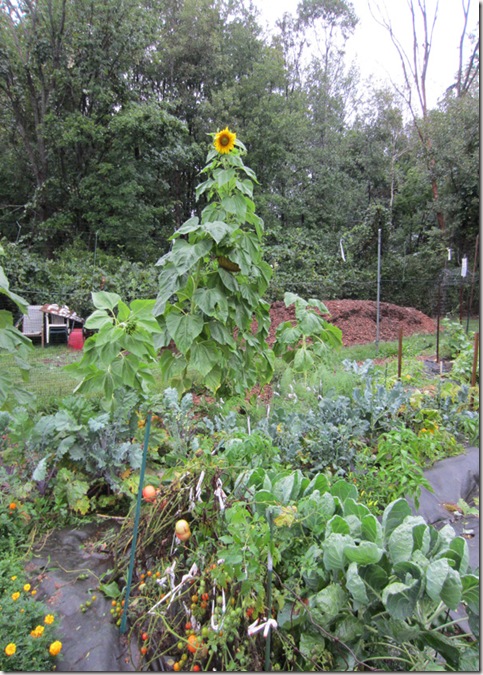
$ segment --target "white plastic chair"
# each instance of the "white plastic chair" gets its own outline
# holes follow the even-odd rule
[[[69,331],[69,322],[67,318],[49,313],[45,313],[45,334],[47,345],[50,341],[51,334],[65,334],[67,340]]]
[[[30,338],[35,337],[40,337],[42,347],[44,347],[44,333],[43,328],[44,314],[41,310],[42,305],[28,305],[28,313],[21,318],[20,323],[20,329],[23,335]]]

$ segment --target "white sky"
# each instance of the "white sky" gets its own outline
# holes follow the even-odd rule
[[[356,59],[363,79],[373,74],[378,81],[390,83],[391,79],[397,82],[401,81],[401,67],[399,57],[386,31],[373,19],[369,10],[368,0],[352,0],[352,4],[359,19],[359,23],[354,34],[347,40],[348,59]],[[427,86],[429,107],[435,107],[438,99],[453,81],[453,76],[457,69],[459,54],[458,50],[463,23],[462,0],[439,0],[439,9],[433,39],[428,72]],[[384,4],[389,8],[390,18],[396,34],[410,51],[412,47],[412,38],[407,0],[380,0],[380,5]],[[270,28],[287,11],[295,16],[298,0],[252,0],[261,12],[262,18]],[[479,16],[479,1],[471,0],[467,32],[478,32]],[[433,8],[436,0],[427,0],[428,7]]]

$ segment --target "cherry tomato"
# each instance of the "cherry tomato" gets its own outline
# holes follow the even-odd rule
[[[198,649],[201,645],[201,641],[199,637],[193,634],[188,637],[187,644],[187,649],[192,653],[196,653]]]
[[[144,641],[148,640],[149,636],[147,632],[143,632],[141,636],[142,640]]]

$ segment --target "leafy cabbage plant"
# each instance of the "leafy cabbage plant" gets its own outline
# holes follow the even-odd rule
[[[473,670],[479,654],[474,636],[478,636],[479,598],[479,578],[470,568],[467,542],[447,524],[440,531],[425,522],[423,517],[413,514],[407,500],[400,498],[389,504],[380,519],[373,515],[368,507],[358,502],[356,485],[340,479],[331,485],[325,475],[319,474],[310,480],[299,471],[268,471],[258,468],[240,474],[234,487],[234,497],[248,500],[253,509],[255,530],[260,517],[266,516],[272,523],[271,553],[274,561],[274,573],[279,580],[277,624],[279,631],[289,633],[294,638],[299,656],[296,663],[285,664],[301,670],[326,667],[337,670],[376,669],[424,669]],[[472,635],[464,636],[450,612],[465,608]],[[233,567],[232,574],[243,578],[242,571]]]

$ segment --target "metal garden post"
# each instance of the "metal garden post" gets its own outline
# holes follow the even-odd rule
[[[152,414],[150,411],[147,416],[145,429],[143,453],[139,481],[139,487],[137,496],[133,534],[131,549],[130,562],[128,572],[124,602],[124,608],[121,620],[120,629],[121,634],[125,633],[127,626],[127,617],[132,579],[135,560],[135,556],[140,517],[142,494],[142,490],[147,460],[147,455],[150,432]]]

